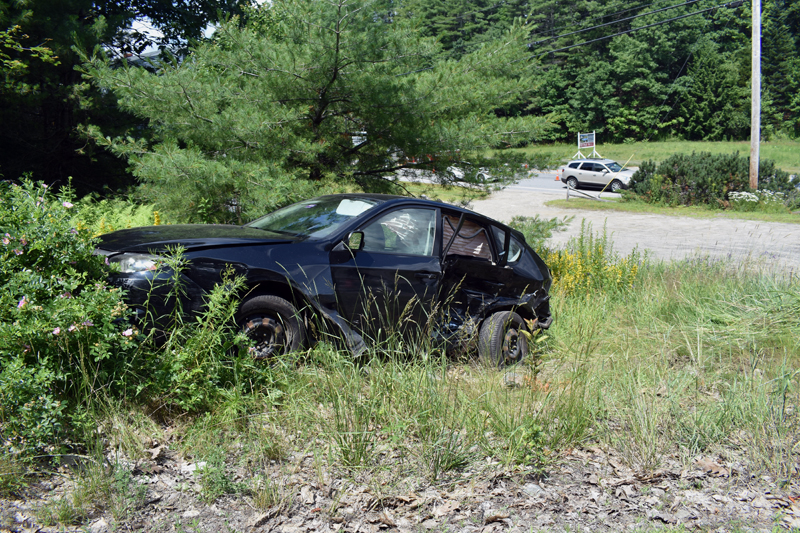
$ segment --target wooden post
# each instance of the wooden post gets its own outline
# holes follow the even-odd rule
[[[752,0],[752,28],[751,39],[752,53],[751,98],[751,143],[750,166],[750,188],[754,190],[758,189],[758,183],[760,140],[761,72],[761,0]]]

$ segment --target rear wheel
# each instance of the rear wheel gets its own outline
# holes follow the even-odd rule
[[[623,188],[623,184],[618,180],[614,179],[611,183],[610,187],[611,191],[617,193]]]
[[[490,315],[480,327],[478,349],[480,358],[487,365],[501,368],[518,363],[524,359],[528,352],[528,345],[527,338],[523,332],[527,330],[523,319],[516,313],[512,311],[502,311]]]
[[[289,353],[299,349],[304,345],[306,333],[304,324],[297,310],[291,303],[284,299],[273,295],[263,295],[250,298],[243,303],[237,316],[237,323],[248,338],[254,341],[254,345],[250,350],[255,359],[264,359]]]
[[[577,189],[578,185],[578,180],[574,177],[571,177],[567,178],[566,182],[568,186],[569,187],[573,189]]]

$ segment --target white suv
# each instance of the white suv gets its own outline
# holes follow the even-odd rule
[[[561,180],[574,190],[582,185],[598,186],[614,192],[627,187],[635,170],[624,168],[616,162],[609,159],[580,159],[571,161],[566,165],[560,168],[558,172]]]

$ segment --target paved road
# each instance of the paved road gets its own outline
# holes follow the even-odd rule
[[[579,234],[582,220],[591,223],[595,232],[601,231],[605,224],[617,251],[626,255],[635,247],[648,250],[651,257],[665,260],[701,256],[739,260],[755,265],[800,273],[800,224],[769,223],[727,219],[722,217],[704,219],[684,217],[604,211],[590,211],[549,207],[545,205],[547,201],[566,198],[566,190],[561,182],[555,182],[553,174],[543,174],[498,192],[494,193],[487,199],[473,202],[471,209],[506,223],[514,216],[539,216],[546,218],[576,216],[566,231],[555,234],[551,242],[558,245],[566,244],[569,238]]]

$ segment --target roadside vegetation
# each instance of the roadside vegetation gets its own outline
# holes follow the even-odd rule
[[[637,251],[621,257],[601,229],[587,227],[563,249],[549,249],[545,238],[565,221],[517,218],[514,223],[538,247],[553,269],[553,328],[530,339],[533,355],[521,366],[500,371],[479,365],[469,352],[446,355],[421,337],[411,344],[395,336],[357,360],[326,342],[272,365],[253,362],[231,326],[236,280],[212,295],[207,314],[198,323],[180,323],[157,342],[125,321],[126,312],[117,292],[102,285],[105,265],[91,255],[91,231],[76,229],[91,207],[78,211],[67,196],[55,197],[36,184],[3,188],[3,292],[9,299],[2,321],[0,420],[3,437],[0,489],[4,495],[23,496],[31,483],[67,458],[85,464],[64,496],[39,510],[38,521],[48,524],[81,524],[105,510],[120,524],[142,503],[143,491],[131,481],[130,467],[165,445],[204,467],[196,473],[198,494],[208,502],[230,493],[263,510],[289,505],[293,497],[279,481],[298,468],[312,468],[321,480],[336,476],[366,482],[384,497],[393,497],[410,489],[500,471],[511,477],[548,476],[568,449],[595,446],[616,450],[636,473],[653,473],[667,457],[688,464],[702,454],[737,464],[741,475],[768,476],[780,485],[798,480],[800,342],[800,281],[795,274],[772,270],[768,264],[735,264],[700,258],[658,264]],[[43,249],[63,251],[62,259],[45,263],[36,259]],[[72,261],[92,261],[94,266],[76,271]],[[338,508],[324,510],[334,517]]]
[[[659,163],[676,154],[690,154],[694,152],[705,152],[714,155],[725,155],[737,153],[742,157],[750,154],[750,141],[706,141],[702,142],[682,140],[660,140],[613,144],[602,142],[597,146],[597,150],[603,157],[615,160],[622,164],[628,161],[628,166],[638,166],[649,159]],[[800,141],[789,139],[761,141],[760,145],[760,159],[773,161],[775,166],[791,174],[800,174],[800,160],[797,155],[800,151]],[[575,142],[570,143],[537,144],[517,149],[523,153],[534,155],[551,155],[561,163],[573,158],[578,150]]]

